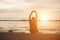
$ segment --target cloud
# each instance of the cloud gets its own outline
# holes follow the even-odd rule
[[[16,7],[20,6],[18,7],[23,7],[24,5],[24,7],[28,5],[28,3],[25,3],[25,0],[3,0],[2,2],[1,0],[0,7],[1,5],[0,9],[6,9]]]
[[[0,3],[1,5],[0,4],[1,8],[0,6],[1,10],[3,8],[7,9],[10,8],[34,8],[34,9],[38,7],[38,8],[42,7],[40,8],[49,8],[47,9],[52,8],[50,9],[55,8],[57,8],[59,5],[59,0],[4,0]]]
[[[56,11],[60,9],[60,6],[59,5],[60,5],[60,1],[59,0],[0,0],[0,15],[2,15],[2,16],[0,16],[0,18],[5,19],[5,18],[8,19],[9,18],[11,19],[12,17],[17,19],[18,18],[19,19],[19,17],[21,17],[20,19],[23,17],[23,18],[28,17],[30,11],[34,9],[43,10],[44,9],[44,10],[48,10],[51,11],[53,13],[54,13],[53,10]],[[7,14],[11,14],[9,16],[6,16]],[[57,15],[56,16],[58,15],[57,12],[56,12]],[[22,15],[24,15],[22,16]],[[59,13],[59,12],[58,12]],[[3,13],[3,14],[2,13]],[[2,16],[3,16],[3,17]],[[14,17],[13,16],[14,16]],[[18,16],[18,17],[17,17]],[[24,17],[23,16],[24,16]]]

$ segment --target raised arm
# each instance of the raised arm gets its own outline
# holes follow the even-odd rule
[[[31,20],[31,16],[33,12],[34,11],[32,11],[29,16],[29,20]]]
[[[37,19],[37,12],[35,10],[36,16],[36,21]]]
[[[33,13],[34,11],[36,15],[36,21],[37,19],[37,13],[34,9],[30,14],[29,16],[29,20],[31,20],[31,16]]]

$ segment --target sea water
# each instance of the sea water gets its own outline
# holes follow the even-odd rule
[[[15,32],[29,32],[30,27],[29,26],[29,21],[0,21],[0,32],[8,32],[8,30],[13,30]],[[55,33],[60,32],[60,22],[54,22],[42,21],[38,21],[37,23],[37,27],[39,31],[39,32],[46,33]],[[53,29],[53,31],[50,30]],[[54,31],[54,29],[55,29],[55,30]]]

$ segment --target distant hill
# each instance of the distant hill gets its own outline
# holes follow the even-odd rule
[[[40,21],[47,21],[56,22],[60,22],[60,20],[37,20]],[[0,20],[1,21],[30,21],[28,20]]]

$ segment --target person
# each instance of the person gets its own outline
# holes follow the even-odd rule
[[[37,15],[36,11],[34,11],[32,11],[29,17],[29,18],[30,30],[31,33],[38,33],[37,24]],[[31,18],[31,16],[33,13],[34,12],[36,13],[36,18],[34,17]]]

